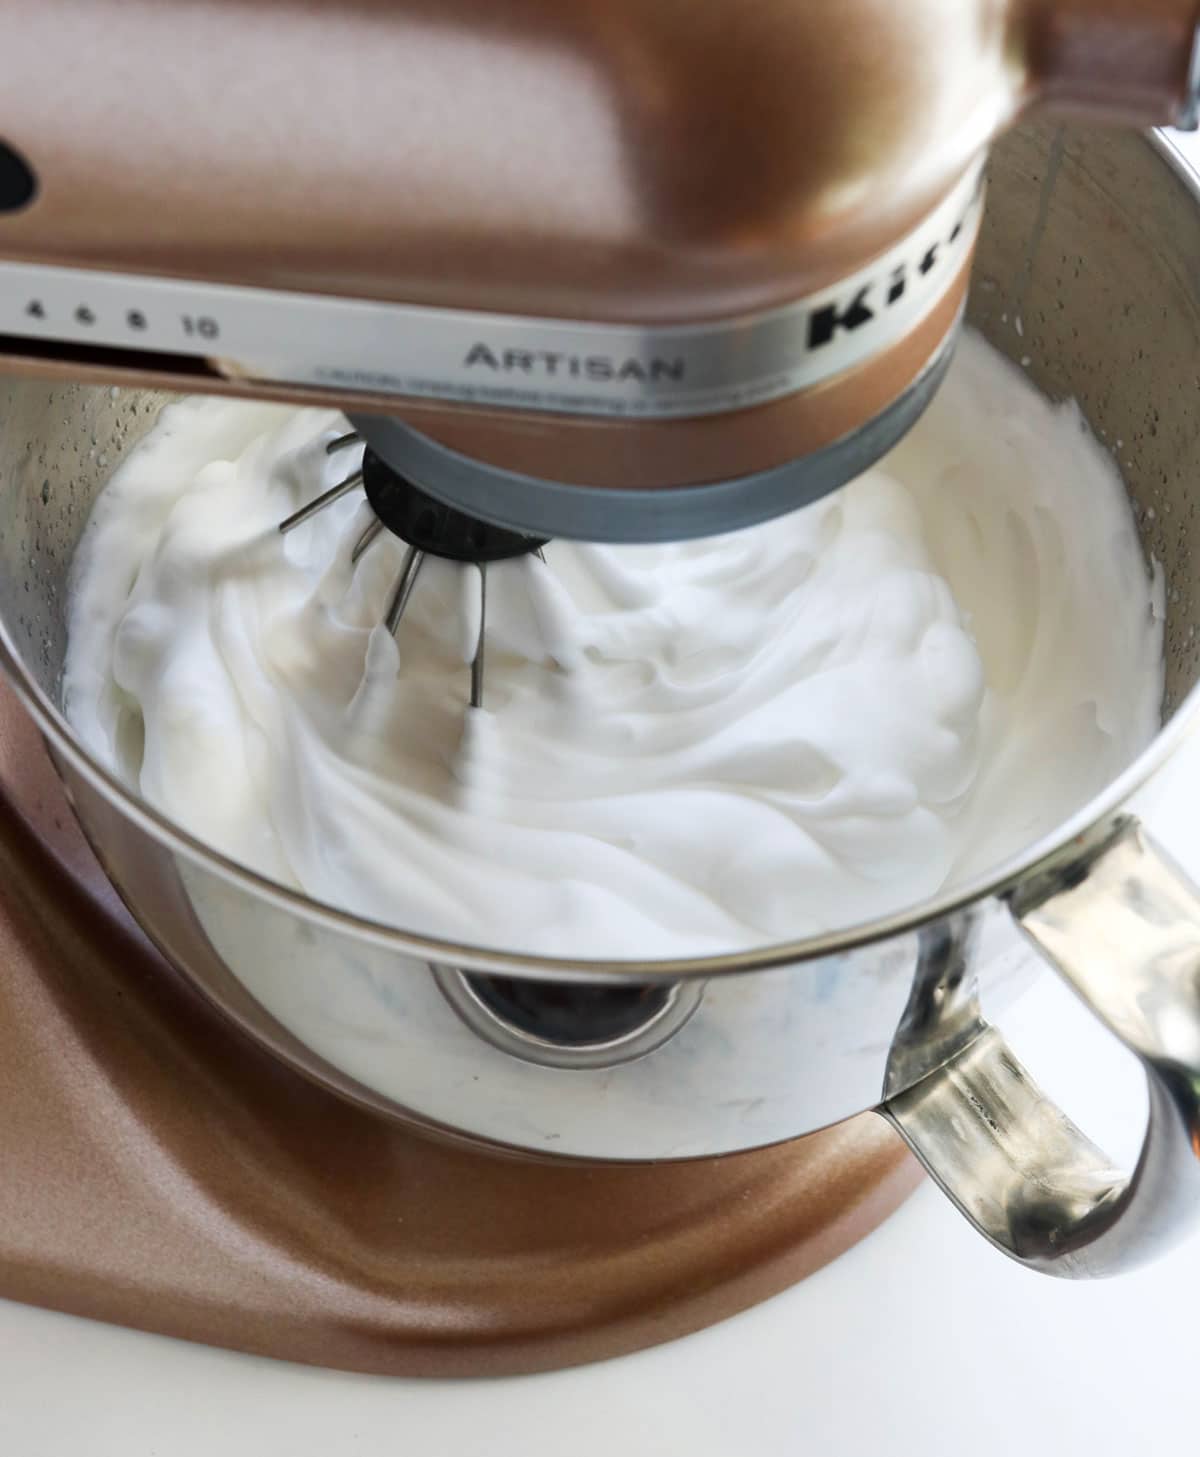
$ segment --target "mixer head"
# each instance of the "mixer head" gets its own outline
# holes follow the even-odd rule
[[[320,403],[342,409],[378,458],[437,501],[524,535],[655,542],[732,530],[799,507],[833,490],[880,458],[924,410],[948,362],[967,288],[988,141],[1030,104],[1044,101],[1137,122],[1195,124],[1197,0],[769,0],[686,6],[675,0],[441,0],[278,0],[266,26],[260,0],[222,0],[219,27],[206,3],[130,7],[121,0],[37,0],[0,25],[0,366],[20,373]],[[65,47],[88,58],[86,86],[47,84]]]

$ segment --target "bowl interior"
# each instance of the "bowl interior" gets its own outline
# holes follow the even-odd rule
[[[992,162],[989,202],[970,304],[970,321],[1053,398],[1075,397],[1096,433],[1114,450],[1131,494],[1145,551],[1164,567],[1167,583],[1165,718],[1173,715],[1195,684],[1200,665],[1200,640],[1194,631],[1196,591],[1193,546],[1200,547],[1200,529],[1191,482],[1200,475],[1200,414],[1192,406],[1200,391],[1200,206],[1190,180],[1155,141],[1144,136],[1030,124],[1000,143]],[[145,434],[170,396],[161,393],[18,379],[0,382],[0,623],[29,680],[55,705],[59,700],[66,643],[68,580],[71,560],[96,496],[123,455]]]

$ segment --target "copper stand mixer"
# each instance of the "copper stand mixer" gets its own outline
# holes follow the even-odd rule
[[[1055,1204],[1016,1226],[964,1193],[963,1150],[938,1143],[938,1130],[978,1105],[1008,1169],[1027,1157],[985,1104],[1002,1064],[1014,1120],[1033,1096],[966,998],[980,925],[962,904],[934,907],[863,937],[767,952],[740,965],[597,966],[437,945],[307,906],[206,854],[112,786],[72,743],[55,701],[56,632],[46,608],[20,608],[17,582],[61,582],[84,510],[40,517],[45,498],[97,487],[66,464],[64,420],[118,452],[149,425],[155,389],[335,403],[366,453],[336,492],[363,487],[377,517],[356,550],[390,530],[409,543],[387,621],[397,631],[426,550],[479,566],[483,615],[487,561],[538,550],[547,537],[659,542],[745,526],[816,500],[876,461],[920,415],[948,367],[982,221],[984,152],[996,134],[1032,107],[1194,127],[1199,85],[1195,0],[927,0],[686,7],[669,0],[305,4],[49,2],[1,7],[0,349],[15,383],[3,398],[0,456],[9,503],[0,574],[11,587],[0,653],[35,715],[103,865],[167,959],[260,1044],[245,1044],[138,938],[59,812],[28,725],[5,715],[9,985],[10,1165],[27,1171],[28,1201],[10,1211],[0,1293],[274,1354],[381,1371],[526,1370],[633,1348],[719,1318],[829,1259],[895,1206],[914,1176],[899,1140],[862,1110],[877,1104],[989,1238],[1028,1265],[1091,1274],[1138,1255],[1112,1232],[1148,1179],[1123,1182],[1063,1119],[1074,1224]],[[844,965],[871,955],[883,1041],[847,1083],[811,1049],[805,1088],[734,1127],[699,1107],[693,1140],[672,1145],[703,1162],[667,1165],[651,1118],[626,1141],[579,1118],[559,1150],[405,1099],[286,1023],[221,942],[211,906],[227,890],[278,954],[329,972],[340,937],[438,969],[432,1004],[516,1077],[574,1079],[569,1104],[598,1066],[617,1092],[720,1012],[730,969],[790,983],[815,964]],[[1037,251],[1093,211],[1090,178],[1108,154],[1061,130],[1012,142],[983,239],[975,319],[997,336],[996,299],[1035,304],[1047,288]],[[1068,841],[1072,871],[1139,854],[1111,796],[1100,817],[985,894],[1072,974],[1053,919]],[[1169,168],[1140,141],[1119,139],[1110,153],[1125,176],[1165,197],[1120,217],[1123,232],[1193,226]],[[637,1061],[595,1057],[626,1032],[554,1040],[524,1016],[619,1017],[648,989],[667,988],[629,1035],[670,1031]],[[382,1110],[448,1133],[607,1162],[540,1166],[430,1142],[374,1115]],[[1176,1088],[1146,1146],[1164,1208],[1182,1205],[1189,1175],[1163,1128],[1188,1108]],[[1168,632],[1168,748],[1197,665]],[[97,1184],[71,1173],[112,1130],[121,1173]],[[706,983],[702,1012],[666,1027],[667,1003]],[[1048,357],[1082,361],[1048,313],[1040,324]],[[469,698],[483,701],[485,629],[481,620]],[[1147,1246],[1171,1237],[1142,1207],[1134,1231]],[[1151,538],[1156,557],[1186,561],[1191,542]],[[1087,405],[1084,365],[1061,372]],[[1162,242],[1161,289],[1180,288]],[[1146,1034],[1148,1067],[1171,1061]]]

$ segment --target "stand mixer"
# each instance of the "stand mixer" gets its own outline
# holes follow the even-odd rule
[[[617,1252],[569,1318],[545,1316],[539,1344],[478,1365],[522,1370],[629,1348],[713,1319],[829,1259],[901,1198],[911,1174],[874,1105],[991,1241],[1026,1264],[1062,1275],[1109,1273],[1171,1242],[1195,1202],[1194,1106],[1173,1072],[1195,1060],[1080,971],[1069,936],[1110,868],[1172,910],[1173,948],[1194,946],[1187,891],[1118,812],[1129,783],[986,888],[847,935],[736,956],[611,964],[448,945],[345,916],[224,862],[123,790],[76,746],[58,708],[66,571],[100,472],[76,459],[81,433],[114,462],[152,423],[166,390],[336,405],[350,425],[328,449],[353,464],[333,488],[278,525],[284,535],[358,488],[375,513],[354,550],[361,557],[387,530],[408,544],[385,619],[397,634],[428,552],[480,574],[468,703],[485,702],[487,566],[562,537],[609,542],[668,542],[746,527],[820,499],[876,462],[923,413],[950,364],[981,226],[992,288],[1031,302],[1036,248],[1061,222],[1051,184],[1081,186],[1071,133],[1043,133],[1011,171],[996,222],[983,223],[985,152],[994,136],[1034,106],[1146,124],[1196,125],[1200,74],[1195,0],[872,0],[691,8],[666,0],[295,3],[49,3],[1,8],[0,365],[18,380],[3,399],[0,656],[37,721],[99,859],[157,948],[259,1045],[370,1114],[274,1083],[271,1058],[231,1081],[266,1128],[302,1105],[331,1138],[365,1150],[401,1138],[378,1114],[510,1149],[606,1162],[529,1176],[529,1190],[561,1176],[557,1224],[545,1229],[519,1198],[533,1240],[594,1252],[596,1189],[620,1215],[655,1202],[740,1268],[712,1300],[679,1296],[698,1266],[660,1233],[634,1232],[667,1262],[657,1306],[581,1339],[616,1268],[634,1292],[646,1279]],[[1036,943],[1146,1062],[1154,1096],[1144,1164],[1127,1180],[1045,1100],[980,1015],[974,984],[1003,998],[1021,941]],[[282,1270],[273,1319],[239,1339],[235,1290],[221,1319],[170,1320],[149,1296],[87,1308],[159,1329],[367,1369],[472,1370],[471,1349],[430,1357],[461,1284],[406,1323],[396,1307],[380,1345],[287,1333],[297,1282]],[[352,965],[393,1000],[407,1040],[348,1050],[320,1020],[320,988]],[[137,1015],[180,1069],[200,1067],[217,1033],[208,1011],[141,990]],[[379,1156],[439,1185],[443,1211],[511,1179],[414,1139]],[[1189,597],[1168,624],[1168,726],[1140,774],[1181,735],[1196,656],[1184,643]],[[296,1199],[346,1224],[352,1196],[387,1223],[384,1188],[300,1190]],[[406,1280],[437,1277],[375,1232],[352,1242],[361,1269],[391,1259]],[[1146,143],[1122,138],[1112,154],[1138,186],[1171,188]],[[1144,964],[1143,927],[1119,923],[1088,954]],[[1182,592],[1191,536],[1146,542]],[[314,1021],[290,1021],[278,994],[282,974],[309,990]],[[729,1156],[703,1166],[713,1204],[661,1159]],[[775,1181],[767,1231],[741,1208],[753,1180]],[[72,1305],[46,1276],[8,1287],[26,1298]],[[1144,209],[1147,229],[1185,209],[1173,192]],[[238,1149],[270,1163],[272,1139],[236,1134]],[[173,1097],[149,1071],[134,1102]],[[112,1058],[133,1054],[111,1026],[100,1039]],[[470,1262],[470,1231],[445,1266]],[[807,1133],[788,1157],[766,1146]],[[274,1231],[266,1267],[293,1236]],[[351,1318],[332,1296],[330,1327]],[[1000,327],[981,296],[976,321]],[[1166,1005],[1158,983],[1138,1006]],[[38,806],[9,796],[29,824]],[[824,967],[836,989],[809,990]]]

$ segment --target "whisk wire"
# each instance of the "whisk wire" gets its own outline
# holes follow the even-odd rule
[[[356,564],[384,530],[384,523],[377,518],[373,518],[369,525],[364,529],[352,550],[351,557],[351,565]]]
[[[313,501],[281,522],[278,529],[283,536],[303,524],[317,514],[362,484],[363,478],[362,470],[358,470],[352,473],[348,478],[324,493]]]
[[[394,592],[385,619],[385,624],[389,632],[395,636],[426,557],[426,553],[410,545],[407,549]]]
[[[327,443],[325,449],[327,454],[331,455],[358,442],[360,438],[357,432],[351,431],[335,438]]]
[[[480,605],[477,644],[471,666],[470,697],[470,705],[474,708],[482,708],[483,702],[487,592],[487,564],[481,561],[478,566],[480,577]]]

